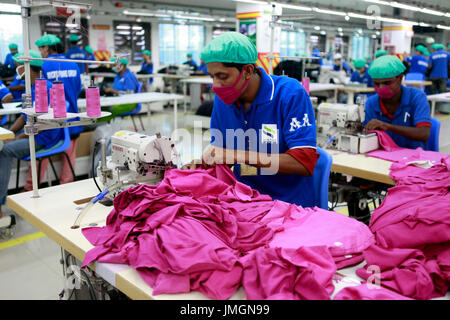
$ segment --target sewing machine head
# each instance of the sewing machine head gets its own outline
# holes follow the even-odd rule
[[[336,84],[346,84],[348,81],[346,77],[346,72],[342,70],[340,71],[334,71],[331,66],[321,66],[320,69],[319,80],[318,78],[319,83],[329,83],[332,78],[334,82]]]
[[[111,156],[106,157],[106,152],[102,147],[102,158],[98,168],[97,173],[104,188],[112,188],[115,190],[110,190],[110,197],[113,197],[127,188],[141,183],[152,184],[157,184],[163,179],[165,170],[175,168],[178,160],[178,155],[171,139],[167,137],[161,137],[159,134],[151,136],[129,131],[118,131],[111,138]]]

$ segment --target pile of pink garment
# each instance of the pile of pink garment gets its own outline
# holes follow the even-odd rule
[[[428,299],[445,295],[450,286],[450,156],[436,152],[424,151],[420,149],[412,150],[396,147],[384,132],[378,132],[381,145],[388,140],[385,152],[381,150],[368,153],[387,160],[395,161],[391,167],[391,176],[396,181],[396,185],[388,190],[388,194],[381,205],[373,213],[369,227],[375,236],[376,244],[364,251],[364,257],[367,263],[365,267],[356,271],[359,276],[366,279],[371,275],[366,269],[370,266],[378,266],[381,273],[381,284],[405,296],[417,299]],[[423,164],[423,161],[429,161],[430,168],[416,166]]]
[[[83,228],[82,233],[95,247],[86,253],[83,267],[94,261],[127,264],[136,269],[146,283],[153,287],[153,294],[200,292],[213,299],[228,299],[242,285],[249,299],[329,299],[334,289],[332,280],[338,266],[345,266],[361,262],[363,258],[362,252],[374,243],[374,238],[368,227],[357,221],[337,213],[318,209],[304,208],[272,199],[237,181],[228,166],[219,166],[206,170],[169,170],[159,185],[138,185],[121,193],[114,199],[114,208],[108,216],[105,228]]]

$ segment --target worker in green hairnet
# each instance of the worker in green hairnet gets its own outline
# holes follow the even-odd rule
[[[365,125],[367,130],[384,130],[399,147],[415,149],[419,147],[425,150],[427,149],[427,141],[430,135],[431,120],[430,115],[430,107],[424,92],[415,88],[402,86],[401,84],[406,68],[397,56],[388,55],[375,59],[369,70],[369,74],[373,80],[376,93],[368,99],[365,109]]]
[[[151,59],[151,51],[147,50],[143,50],[142,53],[142,55],[143,61],[141,65],[141,70],[137,73],[140,74],[153,74],[153,63]],[[154,79],[153,78],[149,78],[148,83],[151,84],[152,84]]]
[[[425,80],[427,70],[428,66],[428,59],[424,56],[424,52],[426,49],[426,47],[422,45],[417,45],[415,48],[416,54],[412,56],[408,57],[405,58],[406,63],[408,63],[410,67],[409,72],[412,73],[417,73],[421,74],[423,78],[421,79],[416,79],[419,80]]]
[[[75,34],[71,34],[68,39],[71,45],[70,49],[65,53],[65,57],[68,59],[81,60],[88,60],[88,56],[86,52],[77,45],[80,40],[79,36]],[[89,73],[88,72],[88,64],[86,63],[77,63],[80,73],[81,74]]]
[[[378,49],[380,50],[377,50],[375,54],[375,58],[379,58],[380,57],[388,54],[386,50]]]
[[[201,58],[207,65],[207,71],[213,80],[213,90],[216,94],[210,123],[212,140],[202,157],[203,163],[207,165],[226,164],[233,167],[234,174],[239,181],[273,198],[308,207],[316,205],[317,198],[306,177],[312,175],[319,155],[316,150],[316,130],[314,113],[309,95],[298,80],[284,76],[268,75],[264,69],[256,67],[258,53],[255,46],[247,36],[237,32],[226,32],[214,39],[201,51]],[[199,162],[195,161],[184,168],[193,168]]]
[[[353,62],[353,65],[355,69],[352,74],[351,79],[350,77],[350,82],[354,82],[364,84],[368,87],[373,87],[373,81],[367,71],[367,67],[366,60],[362,59],[358,59]],[[356,95],[355,96],[355,101],[352,102],[355,103],[358,96],[363,96],[368,97],[373,94],[369,92],[365,93],[360,93]],[[352,103],[351,101],[348,103]]]
[[[449,64],[450,64],[449,56],[445,50],[445,48],[442,44],[436,43],[432,45],[432,53],[429,58],[428,68],[430,71],[429,77],[432,83],[430,90],[430,94],[445,93],[447,90],[447,85]],[[435,108],[439,110],[443,105],[442,103],[438,103]]]

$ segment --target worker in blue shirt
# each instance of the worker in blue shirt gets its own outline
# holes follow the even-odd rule
[[[13,101],[21,101],[22,97],[22,94],[25,93],[25,82],[24,75],[20,75],[16,73],[16,74],[13,81],[12,81],[8,87],[13,96]],[[14,61],[16,69],[21,65],[19,62]],[[13,57],[16,57],[20,54],[18,53]]]
[[[419,45],[415,47],[416,53],[415,55],[405,58],[406,62],[410,64],[410,68],[409,72],[412,73],[419,73],[423,75],[423,81],[425,78],[428,67],[428,60],[424,55],[424,50],[426,49],[423,45]]]
[[[87,47],[86,45],[84,49],[86,53],[86,60],[95,61],[96,61],[95,54],[94,56],[94,51],[92,47],[88,45]],[[94,69],[98,67],[98,65],[96,64],[88,64],[88,71],[92,69]]]
[[[7,54],[5,58],[4,65],[6,65],[8,68],[13,69],[15,70],[16,68],[13,58],[13,56],[17,54],[18,52],[18,45],[14,43],[11,43],[9,46],[10,53]]]
[[[200,60],[200,65],[198,67],[197,71],[193,73],[196,75],[208,75],[207,68],[207,66],[205,62],[201,59]]]
[[[0,79],[0,99],[2,103],[8,103],[13,101],[13,96],[9,89],[4,84]]]
[[[53,82],[57,80],[63,82],[64,86],[65,98],[69,105],[68,112],[75,113],[79,112],[77,103],[78,97],[82,89],[80,74],[77,64],[73,62],[49,61],[45,61],[42,65],[43,78]],[[71,141],[71,145],[66,151],[69,157],[71,164],[69,164],[65,156],[62,159],[62,169],[60,179],[61,184],[74,181],[71,167],[75,168],[76,146],[77,139],[83,130],[83,126],[71,126],[69,129]],[[44,58],[66,59],[62,52],[61,40],[56,36],[52,34],[46,34],[34,42],[39,49],[41,54]],[[41,168],[45,173],[45,169],[48,164],[48,160],[42,162]],[[80,119],[78,118],[68,121],[75,121]]]
[[[2,215],[1,205],[5,205],[5,200],[7,193],[14,158],[19,159],[26,157],[30,155],[29,142],[28,136],[23,133],[18,134],[23,128],[26,122],[25,116],[21,115],[9,129],[18,135],[15,138],[6,142],[0,152],[0,167],[2,168],[0,171],[0,219]],[[46,148],[51,148],[63,138],[63,129],[58,127],[57,129],[45,130],[38,133],[35,137],[35,145],[36,151]],[[30,63],[30,74],[32,101],[35,101],[35,80],[40,77],[41,68],[43,61],[33,60]],[[33,57],[41,57],[41,55],[34,51],[30,50],[29,54]],[[50,81],[47,81],[47,91],[51,88],[52,85]],[[24,74],[24,66],[19,67],[20,74]],[[47,96],[50,97],[49,91]]]
[[[313,63],[316,64],[323,65],[323,60],[322,60],[320,52],[318,48],[314,48],[313,52],[312,53],[312,57],[316,57],[320,59],[313,59]]]
[[[143,50],[142,53],[143,61],[141,67],[140,74],[153,74],[153,63],[151,60],[151,51],[147,50]],[[149,83],[152,84],[153,82],[153,78],[149,78]]]
[[[73,34],[69,36],[69,41],[71,45],[71,48],[65,53],[65,57],[68,59],[83,60],[87,60],[87,56],[86,52],[77,45],[77,44],[79,40],[79,36],[75,34]],[[79,70],[80,74],[83,74],[88,73],[88,64],[86,63],[77,63]]]
[[[368,99],[365,109],[365,119],[364,123],[367,130],[381,130],[385,131],[399,147],[415,149],[419,147],[425,149],[427,140],[429,139],[431,126],[430,107],[424,92],[415,88],[402,86],[401,84],[406,68],[397,56],[388,55],[375,59],[368,72],[373,79],[376,93]]]
[[[350,79],[350,82],[355,82],[359,83],[364,84],[368,87],[373,87],[373,81],[367,71],[367,65],[365,60],[361,59],[353,61],[353,64],[356,70],[352,73],[352,75]],[[364,96],[368,97],[372,95],[372,93],[368,92],[366,93],[358,93],[355,97],[355,101],[352,102],[355,103],[358,96]]]
[[[336,71],[341,71],[341,70],[345,71],[348,76],[352,75],[351,74],[352,69],[350,65],[346,62],[342,60],[342,55],[338,53],[334,55],[334,59],[333,70]]]
[[[186,61],[182,64],[189,65],[191,67],[191,71],[197,71],[198,67],[197,63],[193,60],[192,55],[192,53],[188,53],[187,56],[187,61]]]
[[[269,75],[262,69],[255,66],[258,54],[255,46],[248,37],[237,32],[226,32],[212,40],[202,51],[201,57],[207,65],[207,69],[213,80],[213,89],[216,93],[211,120],[211,144],[203,155],[203,162],[208,165],[224,163],[234,167],[234,174],[239,181],[273,198],[307,207],[314,205],[314,194],[307,176],[311,176],[319,155],[316,150],[316,129],[313,109],[307,92],[297,80],[288,77]],[[195,161],[184,168],[194,168],[199,162]]]
[[[450,63],[448,55],[444,48],[443,44],[432,44],[432,52],[429,58],[429,65],[428,67],[431,71],[429,77],[432,82],[431,89],[431,94],[442,93],[446,93],[446,85],[448,77],[448,64]],[[442,105],[439,103],[436,107],[438,110],[438,105]]]

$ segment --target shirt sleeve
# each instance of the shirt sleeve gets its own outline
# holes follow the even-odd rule
[[[358,72],[356,71],[355,70],[352,74],[350,81],[353,82],[358,82]]]
[[[310,99],[304,88],[297,81],[294,87],[285,88],[290,93],[285,100],[281,100],[283,117],[282,133],[288,149],[304,147],[311,147],[315,148],[317,140],[316,135],[316,126],[314,113]]]
[[[375,115],[375,101],[377,100],[372,99],[368,99],[365,106],[365,115],[364,126],[367,125],[367,124],[370,120],[378,118]]]
[[[423,92],[419,92],[412,100],[415,105],[413,106],[415,107],[413,117],[413,122],[414,126],[427,126],[426,123],[429,123],[431,126],[430,107],[428,101],[425,94]]]
[[[2,99],[8,95],[12,94],[11,93],[7,87],[2,83],[1,85],[0,83],[0,99]]]
[[[299,148],[295,149],[291,149],[285,152],[288,154],[298,161],[300,163],[306,168],[309,173],[309,176],[312,176],[314,171],[315,166],[320,156],[320,154],[315,150],[317,149],[309,148]]]

